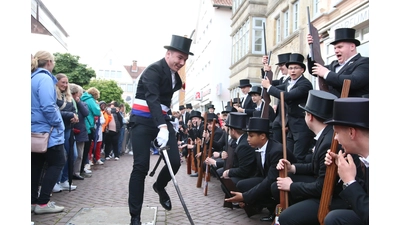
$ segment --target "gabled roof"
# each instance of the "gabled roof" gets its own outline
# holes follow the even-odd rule
[[[212,0],[213,7],[214,6],[227,6],[232,7],[232,0]]]
[[[129,74],[133,79],[136,79],[143,71],[146,67],[144,67],[138,66],[138,68],[136,72],[132,72],[132,65],[124,65],[125,68]]]

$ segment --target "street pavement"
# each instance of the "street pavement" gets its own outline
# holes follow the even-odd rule
[[[53,193],[51,200],[57,205],[66,207],[62,213],[45,214],[37,215],[31,212],[31,220],[36,225],[110,225],[129,224],[130,220],[128,205],[128,185],[133,163],[133,156],[125,154],[121,156],[119,161],[110,160],[105,162],[104,165],[95,165],[91,167],[92,173],[92,177],[81,180],[73,180],[73,184],[77,185],[77,189],[71,192],[65,191],[58,193]],[[210,224],[271,224],[271,222],[260,222],[260,218],[267,215],[268,211],[265,209],[259,214],[248,218],[244,210],[240,208],[229,208],[223,207],[224,195],[219,182],[216,178],[212,177],[208,185],[208,191],[207,196],[204,195],[203,188],[196,188],[197,177],[191,177],[187,174],[186,165],[186,161],[184,160],[179,171],[175,176],[186,206],[195,225]],[[147,176],[145,182],[145,190],[142,214],[142,224],[155,225],[167,224],[176,225],[190,224],[188,217],[180,200],[172,180],[168,183],[166,190],[171,199],[172,205],[172,211],[167,211],[160,205],[158,195],[153,191],[152,186],[164,162],[161,163],[153,177]],[[150,158],[150,168],[149,175],[153,169],[159,156],[153,154]]]

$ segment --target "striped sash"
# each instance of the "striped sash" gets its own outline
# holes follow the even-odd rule
[[[141,99],[134,99],[134,102],[132,106],[131,114],[148,118],[151,118],[151,113],[146,101]],[[170,109],[166,106],[162,104],[160,104],[162,111],[163,115],[167,115],[167,113]]]

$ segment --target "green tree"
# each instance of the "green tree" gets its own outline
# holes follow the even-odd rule
[[[89,84],[82,87],[86,90],[90,88],[90,87],[94,87],[97,88],[100,92],[100,97],[97,101],[104,101],[108,103],[112,102],[110,101],[115,101],[119,103],[125,103],[123,99],[122,98],[123,91],[114,80],[94,79],[92,80],[91,80]]]
[[[55,75],[59,73],[63,73],[67,75],[69,83],[74,83],[79,85],[83,87],[85,85],[89,84],[91,78],[97,77],[95,72],[91,67],[87,67],[87,66],[88,65],[79,63],[80,56],[72,55],[69,53],[54,53],[56,63],[54,68],[52,72]]]

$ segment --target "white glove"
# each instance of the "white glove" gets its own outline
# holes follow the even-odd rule
[[[169,134],[168,129],[160,128],[160,129],[157,136],[156,140],[157,140],[158,145],[160,145],[160,147],[165,147],[167,144],[169,138]]]
[[[174,121],[170,121],[173,126],[174,129],[177,134],[179,131],[179,121],[176,117]]]

